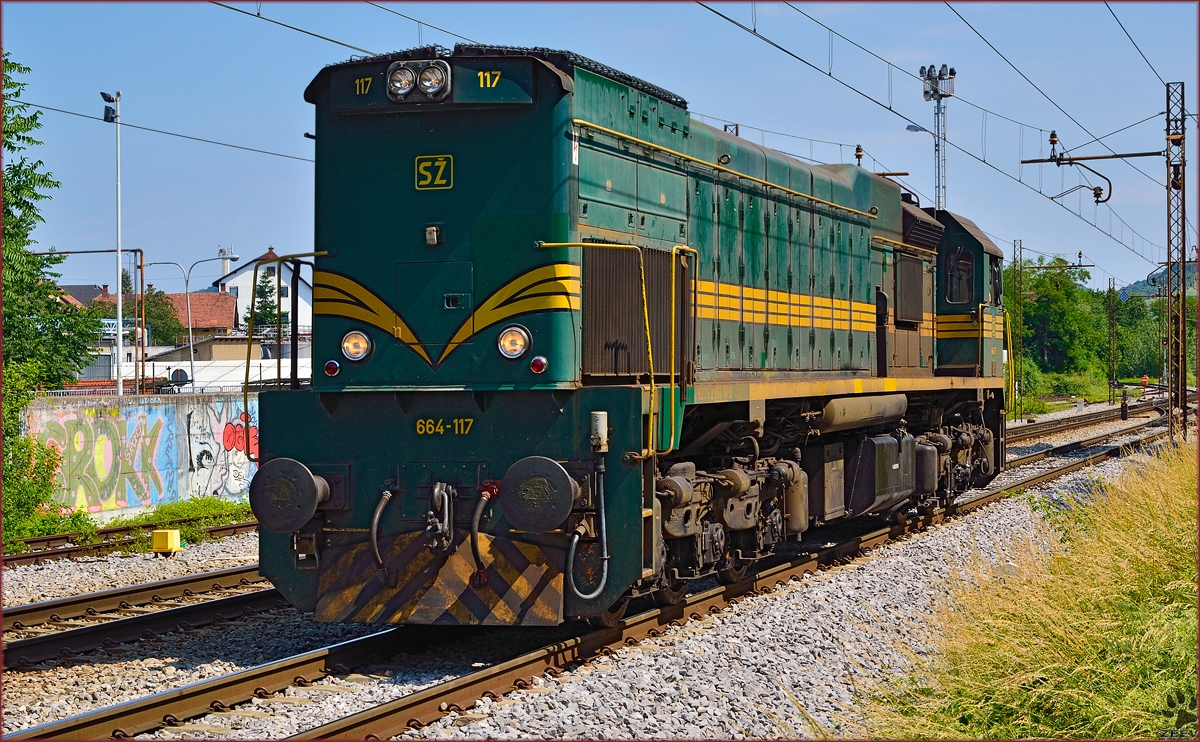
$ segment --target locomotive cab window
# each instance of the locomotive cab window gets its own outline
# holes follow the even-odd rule
[[[1002,262],[999,258],[994,258],[990,261],[991,268],[992,304],[999,306],[1002,300],[1003,278]]]
[[[974,301],[974,262],[972,254],[960,248],[947,262],[946,273],[946,302],[952,304],[968,304]]]

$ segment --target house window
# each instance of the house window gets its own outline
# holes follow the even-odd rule
[[[229,287],[228,291],[232,296],[237,297],[238,295],[239,287],[235,286],[231,286],[233,287]]]
[[[275,267],[272,266],[265,269],[265,275],[273,277],[275,274]]]
[[[281,285],[280,290],[280,298],[288,298],[289,294],[289,287],[286,285]]]

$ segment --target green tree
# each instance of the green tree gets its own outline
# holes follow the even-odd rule
[[[36,372],[34,386],[59,386],[91,361],[90,345],[100,332],[101,322],[92,312],[78,310],[65,303],[55,281],[60,276],[50,269],[65,257],[33,255],[30,249],[36,243],[31,236],[33,229],[43,221],[38,208],[39,203],[50,198],[48,191],[60,186],[39,160],[32,161],[22,152],[41,143],[31,133],[41,127],[40,112],[30,113],[28,105],[18,101],[27,84],[14,78],[14,74],[28,74],[30,69],[12,61],[6,51],[3,56],[3,150],[4,154],[3,233],[4,363],[26,363],[27,372]]]
[[[1099,371],[1102,378],[1107,349],[1107,316],[1104,304],[1104,293],[1090,290],[1084,285],[1090,275],[1083,269],[1056,268],[1049,270],[1032,270],[1028,268],[1069,265],[1065,259],[1056,257],[1049,261],[1039,258],[1037,263],[1027,261],[1027,269],[1024,274],[1024,338],[1025,358],[1034,360],[1043,372],[1094,373]],[[1012,275],[1014,269],[1011,265],[1007,270],[1006,286],[1016,287]],[[1010,312],[1014,312],[1012,291],[1003,298]]]
[[[276,313],[279,309],[276,297],[275,277],[263,272],[255,289],[254,312],[254,327],[259,328],[264,328],[268,326],[274,326],[276,322]],[[242,321],[249,323],[252,314],[248,307]],[[287,311],[283,311],[282,316],[282,322],[286,324],[289,320]]]
[[[3,219],[3,300],[4,304],[2,526],[5,541],[21,536],[76,530],[90,523],[86,514],[61,515],[54,497],[57,487],[55,476],[60,464],[58,451],[21,432],[22,411],[39,387],[59,385],[90,361],[89,342],[99,333],[101,322],[91,311],[80,311],[63,302],[50,268],[64,258],[32,255],[32,230],[43,221],[37,205],[50,197],[48,191],[60,186],[39,160],[32,161],[21,153],[41,143],[31,133],[40,127],[39,114],[18,100],[27,84],[14,78],[14,74],[28,75],[30,69],[12,61],[7,50],[2,56],[2,87],[4,98],[2,140],[4,159]]]
[[[177,309],[165,293],[157,289],[149,289],[145,295],[145,319],[150,332],[150,341],[155,344],[164,345],[186,343],[186,328],[179,318]],[[115,302],[96,298],[90,305],[103,318],[115,319],[116,313]],[[127,320],[131,316],[133,294],[125,296],[123,309]]]
[[[121,280],[121,290],[123,294],[130,295],[134,293],[133,283],[129,271],[126,269],[122,269]]]

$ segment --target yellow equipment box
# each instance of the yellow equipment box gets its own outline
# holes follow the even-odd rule
[[[183,551],[180,540],[180,531],[176,529],[163,529],[152,531],[152,546],[151,551],[157,553],[177,553]]]

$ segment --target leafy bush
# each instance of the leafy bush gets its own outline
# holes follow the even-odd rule
[[[253,520],[253,514],[248,504],[218,497],[206,496],[190,498],[176,502],[162,504],[151,510],[129,516],[116,518],[108,523],[106,527],[116,527],[145,524],[156,524],[179,529],[181,540],[191,544],[197,543],[210,539],[206,527]],[[181,525],[168,525],[168,521],[183,518],[200,518],[197,522]]]
[[[33,397],[33,386],[41,371],[34,362],[8,364],[5,369],[3,394],[4,470],[2,498],[3,506],[2,526],[4,541],[10,545],[16,539],[62,533],[95,531],[94,522],[84,513],[64,513],[53,497],[59,486],[56,477],[61,460],[59,452],[53,446],[43,445],[34,438],[21,433],[21,417],[23,408]]]

